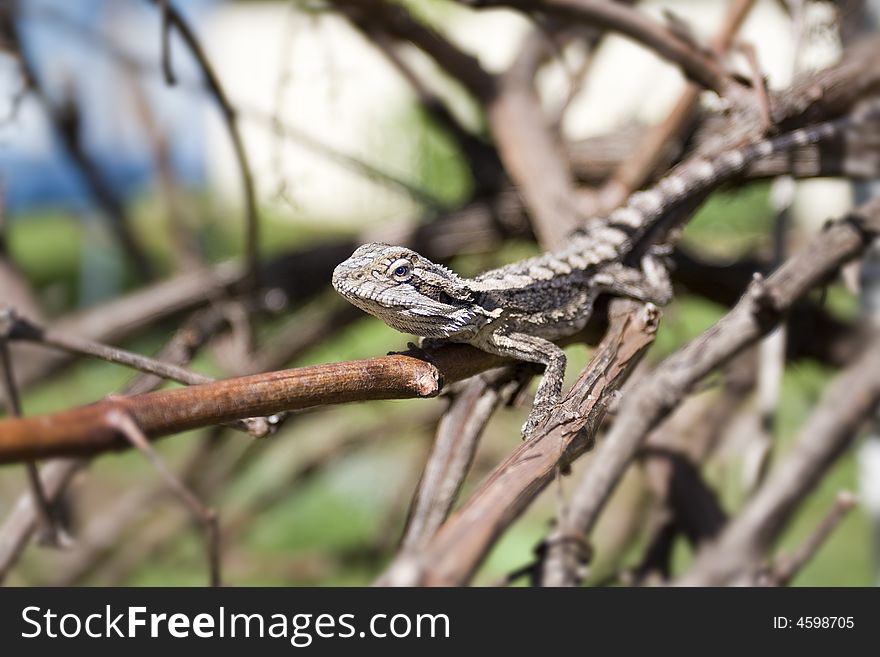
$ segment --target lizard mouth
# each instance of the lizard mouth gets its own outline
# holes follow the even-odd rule
[[[380,291],[372,294],[370,290],[363,291],[363,286],[347,281],[340,281],[334,280],[333,284],[337,292],[360,307],[371,305],[377,305],[389,309],[398,309],[402,310],[408,308],[407,304],[389,299],[387,294]]]

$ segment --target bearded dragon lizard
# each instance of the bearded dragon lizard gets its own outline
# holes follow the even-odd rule
[[[489,271],[467,279],[407,248],[380,243],[364,244],[333,270],[332,285],[344,298],[397,330],[423,337],[422,346],[439,342],[467,343],[487,352],[546,366],[530,413],[523,427],[523,438],[529,438],[544,423],[561,397],[566,363],[564,351],[553,342],[582,330],[590,318],[596,298],[604,292],[664,306],[673,294],[663,264],[644,244],[673,208],[689,199],[698,198],[738,175],[760,159],[836,136],[879,112],[877,102],[867,110],[743,146],[712,159],[698,158],[684,162],[650,189],[631,195],[627,203],[604,219],[592,221],[576,231],[563,247]],[[638,263],[626,263],[637,249],[645,254]]]

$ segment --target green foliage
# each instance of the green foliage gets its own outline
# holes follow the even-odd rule
[[[419,20],[436,28],[440,27],[458,14],[459,16],[464,10],[462,6],[448,0],[397,0],[397,4],[404,6],[413,16]]]
[[[83,236],[83,230],[77,219],[68,215],[49,214],[41,216],[32,216],[22,217],[12,223],[6,230],[10,257],[15,262],[27,279],[37,290],[43,290],[51,285],[56,288],[56,296],[60,295],[67,299],[75,298]]]
[[[770,187],[768,183],[757,183],[739,188],[734,192],[724,192],[713,195],[699,210],[684,231],[684,243],[699,249],[703,254],[732,257],[743,255],[756,246],[763,246],[768,239],[773,220],[773,213],[769,203]]]

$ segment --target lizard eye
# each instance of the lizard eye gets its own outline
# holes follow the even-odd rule
[[[392,277],[399,282],[404,282],[410,279],[412,275],[412,267],[410,262],[405,259],[399,259],[393,263],[389,268]]]

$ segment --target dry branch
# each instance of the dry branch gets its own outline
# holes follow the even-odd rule
[[[487,105],[487,117],[505,169],[521,193],[532,218],[533,225],[540,244],[545,249],[555,248],[576,227],[580,214],[573,176],[560,136],[552,133],[535,86],[535,77],[540,66],[553,52],[550,42],[540,29],[535,29],[525,40],[518,56],[505,73],[496,82],[498,92]]]
[[[170,74],[169,51],[164,46],[171,27],[176,30],[203,73],[208,89],[218,104],[231,141],[240,172],[245,204],[245,228],[244,251],[247,269],[247,282],[250,287],[258,285],[259,267],[259,219],[254,184],[249,161],[238,125],[237,112],[230,102],[222,85],[196,34],[183,15],[169,2],[161,0],[148,0],[151,4],[158,5],[163,23],[163,55],[162,60],[166,75]]]
[[[722,93],[727,87],[730,81],[717,60],[639,10],[622,3],[599,0],[458,0],[463,4],[475,7],[508,7],[530,12],[538,12],[567,20],[577,21],[600,29],[619,32],[653,50],[658,55],[679,66],[686,76],[706,88]]]
[[[0,582],[2,582],[37,528],[39,515],[38,511],[34,508],[32,495],[27,494],[21,496],[0,528]],[[84,461],[77,459],[61,459],[46,465],[40,473],[42,487],[48,499],[53,500],[65,489],[72,478],[84,465]]]
[[[467,582],[497,538],[528,506],[535,498],[567,465],[590,447],[596,430],[607,408],[607,401],[624,381],[653,341],[657,318],[655,310],[629,300],[615,299],[610,303],[609,328],[583,373],[561,404],[559,416],[537,436],[524,443],[494,470],[465,504],[448,519],[425,549],[411,559],[408,584],[441,585],[461,585]]]
[[[179,329],[158,356],[158,360],[181,365],[190,361],[194,354],[224,323],[215,307],[197,313]],[[13,515],[0,529],[0,543],[11,547],[6,550],[0,550],[0,580],[21,554],[35,528],[37,515],[33,504],[27,504],[28,495],[19,496],[13,521]],[[60,498],[73,474],[88,465],[88,459],[62,459],[49,461],[44,467],[43,476],[53,482],[62,482],[46,491],[47,498],[54,503]],[[141,374],[130,382],[124,389],[126,394],[144,393],[154,389],[162,383],[162,379],[153,375]],[[132,514],[124,513],[125,522],[132,522]],[[213,448],[208,454],[215,455],[219,452]],[[197,450],[196,455],[202,453]]]
[[[836,378],[826,391],[819,405],[800,432],[794,448],[770,474],[764,483],[747,504],[727,526],[718,539],[699,552],[691,568],[678,582],[684,586],[720,585],[740,582],[753,583],[760,570],[759,560],[786,526],[796,510],[823,475],[849,445],[858,429],[868,420],[880,401],[880,340],[875,340],[866,352]]]
[[[371,359],[293,369],[224,380],[185,388],[164,390],[127,397],[113,397],[87,406],[48,415],[0,421],[0,463],[59,456],[82,456],[125,447],[125,442],[107,415],[119,412],[130,415],[145,434],[152,439],[178,432],[247,417],[270,415],[278,412],[353,401],[437,396],[444,383],[452,383],[506,361],[463,345],[451,345],[431,352],[432,364],[406,355],[395,355]]]
[[[668,115],[663,121],[649,129],[630,158],[622,163],[597,193],[602,213],[607,212],[622,204],[630,194],[642,187],[661,164],[669,164],[681,148],[688,129],[694,126],[694,119],[699,110],[698,103],[702,88],[693,83],[689,83]],[[712,42],[713,49],[720,55],[727,51],[734,37],[754,5],[754,0],[736,0],[731,5],[721,27]]]
[[[410,558],[426,546],[450,513],[473,460],[481,436],[493,413],[499,405],[511,401],[511,396],[522,386],[513,368],[506,368],[496,372],[476,377],[453,394],[450,407],[439,422],[432,450],[421,476],[417,490],[412,500],[399,553],[376,583],[391,586],[408,583]]]
[[[777,556],[767,576],[768,583],[777,586],[786,586],[816,554],[839,525],[857,504],[857,500],[854,494],[847,491],[841,491],[836,497],[831,507],[802,545],[790,556],[786,555]]]
[[[844,219],[828,226],[801,252],[792,258],[768,279],[758,279],[734,309],[699,337],[665,360],[652,375],[637,385],[624,400],[618,418],[606,439],[601,444],[572,497],[570,507],[562,517],[547,555],[546,584],[558,586],[578,583],[581,566],[573,554],[553,545],[565,545],[566,540],[583,540],[591,531],[609,497],[650,431],[678,405],[700,380],[771,330],[801,296],[836,272],[841,265],[859,254],[880,232],[880,199],[863,206]]]

